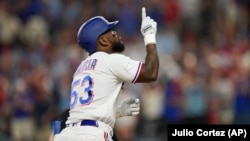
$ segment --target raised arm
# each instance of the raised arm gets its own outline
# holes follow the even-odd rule
[[[158,77],[159,63],[159,59],[157,51],[156,42],[157,24],[155,21],[148,16],[146,16],[146,11],[144,7],[142,9],[142,17],[141,32],[144,38],[144,42],[146,47],[146,54],[145,61],[143,65],[140,73],[138,78],[136,82],[139,83],[144,83],[149,82],[156,81]]]

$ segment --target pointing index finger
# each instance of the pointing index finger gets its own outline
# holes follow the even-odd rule
[[[146,10],[144,6],[142,9],[142,19],[145,19],[146,17]]]

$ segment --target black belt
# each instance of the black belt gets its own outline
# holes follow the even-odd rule
[[[98,121],[94,120],[82,120],[80,124],[80,126],[91,126],[98,127],[99,125],[98,126]],[[72,124],[68,124],[67,127],[72,126],[73,126],[73,127],[77,125],[77,123],[70,123]]]

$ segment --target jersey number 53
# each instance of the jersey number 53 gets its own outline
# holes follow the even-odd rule
[[[88,75],[80,79],[76,79],[78,80],[73,81],[72,85],[71,96],[70,109],[74,108],[75,106],[76,105],[81,106],[85,105],[89,105],[92,101],[94,96],[92,90],[93,85],[93,81],[91,77]]]

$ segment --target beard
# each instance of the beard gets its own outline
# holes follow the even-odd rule
[[[114,52],[118,52],[119,53],[123,52],[125,48],[124,44],[120,42],[115,42],[117,43],[113,43],[112,48],[113,53]]]

